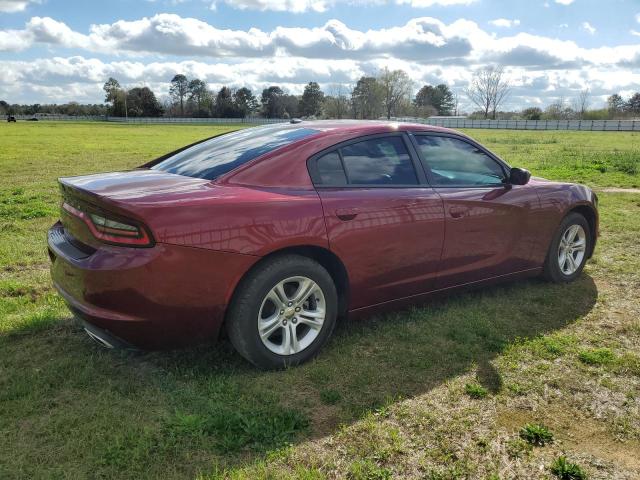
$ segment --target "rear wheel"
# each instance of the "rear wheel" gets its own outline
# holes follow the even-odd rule
[[[544,267],[544,275],[547,280],[559,283],[564,283],[572,281],[580,275],[586,262],[591,246],[591,241],[589,225],[584,216],[577,213],[570,213],[562,221],[550,245]]]
[[[335,286],[329,273],[318,263],[306,257],[295,255],[284,255],[267,260],[250,273],[239,286],[229,311],[227,319],[227,331],[232,344],[241,355],[260,368],[271,369],[300,364],[315,356],[330,336],[335,325],[337,310],[337,295]]]

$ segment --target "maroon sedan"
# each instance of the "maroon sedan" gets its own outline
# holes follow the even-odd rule
[[[354,121],[315,121],[251,128],[221,135],[175,151],[132,171],[59,179],[63,200],[60,221],[49,230],[48,241],[53,283],[93,338],[108,346],[168,347],[218,335],[223,326],[238,352],[257,366],[268,368],[297,364],[313,357],[328,339],[339,316],[420,301],[435,292],[505,279],[541,275],[554,282],[567,282],[577,278],[593,251],[598,231],[597,197],[587,186],[531,179],[528,171],[512,167],[467,136],[454,131],[421,125]]]

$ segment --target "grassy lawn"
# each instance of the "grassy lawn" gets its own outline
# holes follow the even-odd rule
[[[235,126],[131,126],[112,124],[37,123],[0,124],[0,478],[250,478],[453,479],[562,478],[573,466],[593,478],[640,478],[640,194],[600,193],[602,239],[584,274],[575,284],[560,286],[532,280],[455,295],[409,311],[342,324],[319,358],[311,364],[281,372],[259,372],[248,365],[224,342],[183,351],[129,354],[100,349],[86,337],[50,286],[45,243],[46,229],[56,220],[58,205],[56,176],[131,168],[171,149]],[[530,168],[536,176],[585,182],[596,187],[640,185],[640,134],[589,132],[526,132],[474,130],[468,132],[514,165]]]

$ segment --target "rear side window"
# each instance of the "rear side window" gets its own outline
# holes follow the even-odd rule
[[[181,151],[151,167],[151,169],[181,175],[212,180],[264,154],[319,132],[319,130],[309,128],[293,127],[289,124],[249,128],[222,135],[203,142]]]
[[[338,186],[347,184],[347,179],[338,152],[331,152],[324,155],[317,160],[317,168],[321,183],[328,185],[336,185]]]
[[[317,182],[324,185],[338,186],[347,184],[352,185],[414,185],[419,183],[410,155],[402,138],[398,137],[380,137],[349,144],[321,157],[316,160],[316,167],[318,175]]]
[[[401,137],[376,138],[348,145],[340,149],[348,180],[350,184],[410,185],[419,183],[418,181],[410,155]]]

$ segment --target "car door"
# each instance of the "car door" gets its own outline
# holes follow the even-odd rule
[[[538,207],[539,201],[535,189],[528,185],[512,185],[508,183],[508,167],[497,158],[477,144],[465,138],[444,134],[417,134],[412,136],[430,183],[443,200],[445,213],[445,238],[440,270],[435,288],[447,288],[536,267],[531,260],[532,248],[535,242],[535,228],[532,210]]]
[[[350,309],[355,309],[432,290],[438,270],[444,237],[444,212],[442,199],[426,182],[426,178],[411,144],[406,134],[398,133],[362,137],[327,150],[310,159],[309,168],[323,206],[330,247],[346,265],[351,287]]]

